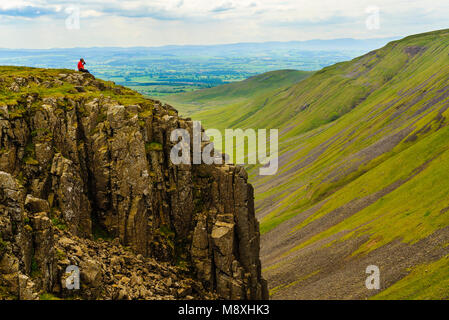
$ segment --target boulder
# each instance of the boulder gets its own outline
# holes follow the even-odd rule
[[[51,211],[49,206],[48,201],[42,199],[36,198],[29,194],[27,194],[25,202],[25,207],[32,213],[47,212]]]

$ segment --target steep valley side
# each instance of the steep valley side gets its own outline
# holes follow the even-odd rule
[[[229,108],[236,115],[228,119],[208,110],[191,112],[191,118],[216,125],[218,129],[233,128],[279,128],[280,136],[279,172],[273,176],[258,176],[258,166],[248,167],[251,184],[255,186],[256,212],[261,224],[261,256],[264,275],[268,281],[271,299],[445,299],[449,298],[449,181],[449,110],[449,30],[442,30],[405,38],[353,60],[325,68],[294,84],[282,86],[255,99],[253,111],[242,108],[240,115],[231,99],[228,105],[224,100],[220,110]],[[379,290],[368,290],[365,284],[367,266],[379,266],[381,283]],[[173,105],[183,112],[183,94],[177,96]]]

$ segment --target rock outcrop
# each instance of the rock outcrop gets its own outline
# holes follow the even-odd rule
[[[16,100],[0,100],[0,298],[13,297],[24,299],[36,299],[44,293],[63,298],[73,295],[88,299],[166,299],[185,298],[268,299],[266,282],[262,279],[259,255],[259,226],[254,214],[253,191],[243,168],[229,165],[174,165],[170,160],[170,152],[174,144],[170,139],[171,130],[182,128],[192,132],[192,122],[178,117],[176,110],[157,101],[146,99],[129,89],[95,79],[91,76],[67,71],[62,73],[46,70],[34,75],[31,68],[29,77],[15,78],[11,73],[0,73],[0,96],[7,93]],[[65,289],[65,271],[68,265],[78,266],[81,273],[81,289],[72,291]]]

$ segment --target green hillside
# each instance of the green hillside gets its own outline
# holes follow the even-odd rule
[[[192,116],[197,120],[203,121],[203,125],[208,128],[224,128],[242,122],[243,117],[248,117],[256,112],[267,104],[271,98],[284,88],[286,88],[310,76],[312,72],[289,70],[281,70],[266,73],[252,77],[244,81],[232,83],[212,88],[168,96],[163,99],[178,109],[181,114],[187,116]]]
[[[280,168],[276,176],[258,177],[256,168],[251,168],[250,176],[256,192],[256,207],[261,224],[262,239],[261,250],[264,271],[274,299],[343,299],[352,298],[449,299],[447,271],[449,250],[449,110],[449,29],[404,38],[353,60],[328,67],[301,81],[258,95],[243,104],[226,104],[217,109],[204,111],[201,106],[217,106],[218,100],[229,101],[219,87],[201,92],[200,108],[183,99],[182,110],[187,110],[192,118],[202,120],[206,127],[280,128]],[[368,290],[365,286],[367,265],[378,265],[381,273],[381,290]]]

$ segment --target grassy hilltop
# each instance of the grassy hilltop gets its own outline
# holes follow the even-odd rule
[[[280,170],[276,176],[258,177],[256,167],[249,173],[256,192],[256,207],[261,223],[263,268],[274,299],[329,298],[449,299],[449,110],[449,29],[408,37],[348,62],[339,63],[312,74],[302,74],[291,83],[276,81],[260,90],[254,85],[254,95],[245,95],[241,101],[232,90],[222,87],[169,97],[169,101],[183,113],[203,121],[206,127],[227,128],[280,128]],[[367,265],[378,265],[381,272],[381,290],[368,291],[365,287]],[[243,88],[254,80],[240,83]]]

